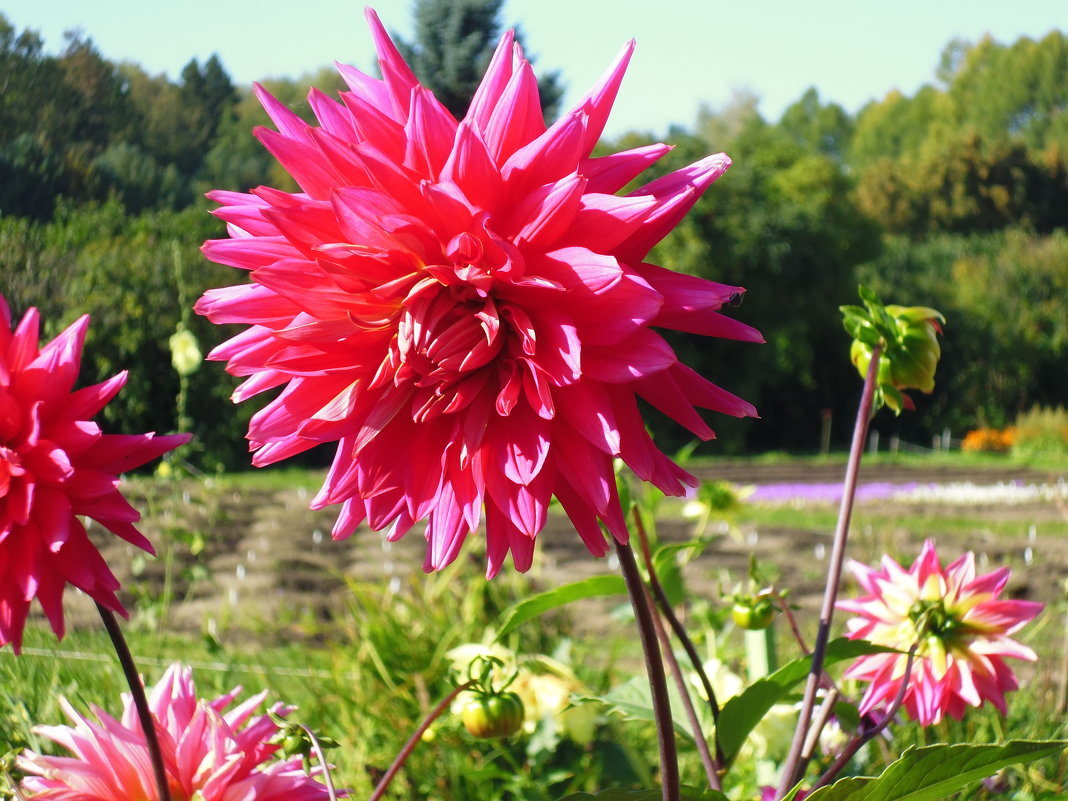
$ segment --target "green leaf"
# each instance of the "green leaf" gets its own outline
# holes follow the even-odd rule
[[[937,801],[1010,765],[1023,764],[1054,755],[1068,747],[1068,741],[1017,741],[996,745],[943,744],[908,750],[878,777],[855,777],[843,779],[830,786],[822,787],[807,796],[807,801]]]
[[[810,658],[805,657],[790,662],[768,676],[756,681],[739,694],[728,700],[721,709],[718,728],[718,742],[728,762],[734,758],[751,731],[770,709],[806,678],[810,669]],[[841,638],[829,642],[825,654],[824,666],[870,654],[891,652],[895,650],[874,645],[866,641]]]
[[[581,696],[580,700],[595,701],[606,705],[610,711],[618,713],[623,719],[651,722],[656,722],[652,706],[651,693],[648,679],[643,676],[637,676],[613,688],[606,694]],[[691,741],[695,740],[695,734],[691,729],[680,697],[674,684],[670,683],[668,687],[669,702],[672,715],[673,727],[679,735]]]
[[[696,539],[681,543],[660,546],[653,555],[652,560],[654,570],[668,600],[673,605],[681,603],[685,596],[685,588],[681,568],[678,560],[680,555],[687,551],[693,551],[687,558],[692,558],[700,554],[707,545],[709,541],[700,539]]]
[[[612,789],[593,794],[585,793],[569,794],[558,801],[661,801],[663,797],[662,789],[648,790],[634,790]],[[682,787],[681,792],[681,801],[727,801],[727,796],[717,790]]]
[[[626,586],[622,577],[618,575],[601,575],[560,586],[518,602],[503,613],[502,622],[495,636],[495,640],[499,640],[528,620],[577,600],[594,597],[627,594]]]

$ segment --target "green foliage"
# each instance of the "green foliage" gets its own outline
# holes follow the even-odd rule
[[[125,369],[129,374],[126,386],[102,412],[99,421],[107,430],[169,432],[178,426],[176,402],[180,378],[172,366],[168,341],[182,319],[201,343],[217,342],[220,332],[190,311],[191,303],[206,289],[230,281],[226,268],[206,262],[196,250],[201,240],[219,234],[219,224],[202,209],[191,208],[181,212],[149,212],[130,217],[117,201],[98,206],[62,206],[53,221],[43,225],[15,218],[0,218],[0,274],[4,275],[3,291],[17,317],[32,305],[40,309],[47,336],[52,336],[86,312],[91,316],[80,376],[82,385],[97,383]],[[250,410],[237,409],[227,400],[235,384],[219,370],[202,370],[188,377],[188,416],[193,422],[194,444],[182,454],[198,468],[209,471],[246,465],[247,457],[242,439]],[[176,252],[184,268],[180,277],[176,269]]]
[[[1058,754],[1068,748],[1068,741],[1012,741],[1001,745],[977,745],[969,744],[937,745],[908,751],[876,778],[851,777],[818,789],[806,797],[812,801],[938,801],[1007,766],[1027,763]]]
[[[773,706],[784,698],[799,684],[804,681],[810,671],[811,660],[808,656],[790,662],[770,675],[753,683],[741,693],[728,700],[721,711],[717,733],[718,743],[727,759],[731,760],[735,758],[749,734]],[[825,667],[840,661],[854,659],[862,655],[890,651],[862,640],[837,639],[828,643],[824,660]]]
[[[499,641],[529,620],[578,600],[595,597],[626,594],[627,590],[622,577],[614,574],[593,577],[559,586],[534,596],[526,598],[514,605],[503,615],[494,639]]]
[[[663,794],[662,790],[616,790],[603,791],[595,794],[583,793],[571,794],[558,800],[560,801],[661,801]],[[681,790],[680,801],[727,801],[727,796],[715,790],[684,787]]]
[[[853,292],[855,267],[878,253],[878,231],[856,208],[851,199],[853,180],[841,163],[831,156],[805,150],[790,133],[750,116],[733,141],[714,143],[729,150],[735,165],[701,198],[681,225],[653,250],[650,260],[668,267],[729,284],[741,284],[749,289],[740,308],[728,314],[762,331],[768,343],[760,346],[681,336],[671,339],[682,359],[730,391],[754,403],[762,416],[759,424],[716,419],[717,451],[778,447],[797,448],[816,447],[821,409],[844,406],[852,391],[848,372],[827,354],[840,351],[842,344],[836,317],[838,303]],[[680,167],[706,154],[713,144],[676,130],[672,137],[677,148],[663,160],[663,169]],[[744,359],[745,371],[732,368]],[[703,127],[714,128],[707,115]]]
[[[1028,458],[1035,457],[1056,458],[1068,457],[1068,411],[1063,407],[1049,407],[1035,406],[1017,417],[1013,427],[1013,454]]]
[[[944,313],[953,323],[945,331],[939,384],[919,408],[917,418],[895,424],[902,436],[929,438],[929,432],[947,426],[957,432],[985,426],[1005,427],[1022,411],[1036,404],[1055,404],[1063,400],[1063,360],[1068,341],[1068,319],[1063,298],[1068,297],[1068,234],[1060,230],[1046,237],[1017,229],[969,238],[940,235],[918,244],[898,237],[888,239],[882,258],[859,267],[858,279],[883,296],[902,295],[921,298]]]

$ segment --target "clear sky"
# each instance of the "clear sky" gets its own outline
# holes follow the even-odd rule
[[[662,135],[670,123],[692,124],[700,105],[724,106],[738,89],[749,89],[761,99],[760,112],[773,121],[810,86],[851,112],[896,88],[908,94],[932,79],[943,48],[953,38],[975,41],[987,33],[1007,44],[1024,35],[1039,39],[1053,29],[1068,30],[1068,0],[733,0],[506,0],[505,21],[521,27],[538,69],[559,69],[568,88],[565,103],[575,99],[602,73],[628,38],[636,38],[638,46],[606,134],[612,136],[634,128]],[[63,30],[81,27],[109,60],[133,60],[151,73],[165,73],[174,78],[191,57],[204,59],[217,52],[236,84],[268,77],[297,77],[338,60],[371,72],[373,50],[359,0],[0,0],[0,10],[18,30],[29,27],[41,33],[50,52],[61,50]],[[412,0],[379,0],[374,5],[389,30],[410,35]]]

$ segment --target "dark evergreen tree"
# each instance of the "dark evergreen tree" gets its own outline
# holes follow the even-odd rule
[[[398,47],[422,83],[432,90],[437,98],[459,119],[463,116],[491,58],[502,31],[500,17],[504,0],[416,0],[414,8],[415,36],[413,43],[393,34]],[[563,90],[558,71],[539,76],[539,88],[543,112],[550,118],[555,115]],[[521,33],[517,30],[516,39],[522,44]]]

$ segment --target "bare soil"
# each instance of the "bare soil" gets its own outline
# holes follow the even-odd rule
[[[349,539],[335,543],[329,535],[337,510],[309,511],[310,492],[302,488],[225,490],[194,481],[172,484],[134,481],[127,491],[136,507],[147,511],[141,528],[166,558],[142,560],[137,551],[113,537],[92,533],[123,586],[134,590],[127,597],[135,606],[158,599],[169,585],[174,599],[168,606],[168,626],[189,632],[275,629],[310,620],[328,623],[346,603],[348,581],[387,583],[421,570],[425,543],[415,531],[392,545],[382,535],[362,528]],[[933,504],[867,504],[859,513],[851,548],[859,559],[884,550],[910,560],[923,537],[904,525],[866,531],[863,522],[866,514],[906,518],[973,517],[982,521],[998,521],[997,535],[983,524],[962,531],[959,524],[937,535],[941,551],[952,556],[969,549],[977,552],[981,566],[1007,564],[1015,568],[1010,594],[1050,603],[1062,598],[1068,569],[1068,508],[1052,501],[971,508]],[[802,524],[755,528],[743,525],[740,537],[722,536],[685,570],[692,590],[712,596],[746,575],[750,550],[782,572],[780,582],[803,607],[816,607],[822,586],[832,530],[813,530]],[[615,569],[615,565],[591,558],[562,515],[555,512],[541,536],[533,580],[542,585],[562,583]],[[861,481],[994,483],[1008,481],[1048,483],[1059,476],[1016,468],[998,469],[933,467],[877,466],[864,466]],[[741,484],[788,482],[829,482],[841,480],[842,466],[721,462],[700,472],[703,479],[724,479]],[[659,537],[668,542],[689,538],[692,523],[674,515],[658,522]],[[67,604],[72,621],[96,615],[87,599],[69,592]],[[575,617],[580,629],[598,629],[604,606],[594,603]],[[482,567],[472,564],[472,574],[479,575]],[[472,563],[480,559],[468,548]]]

